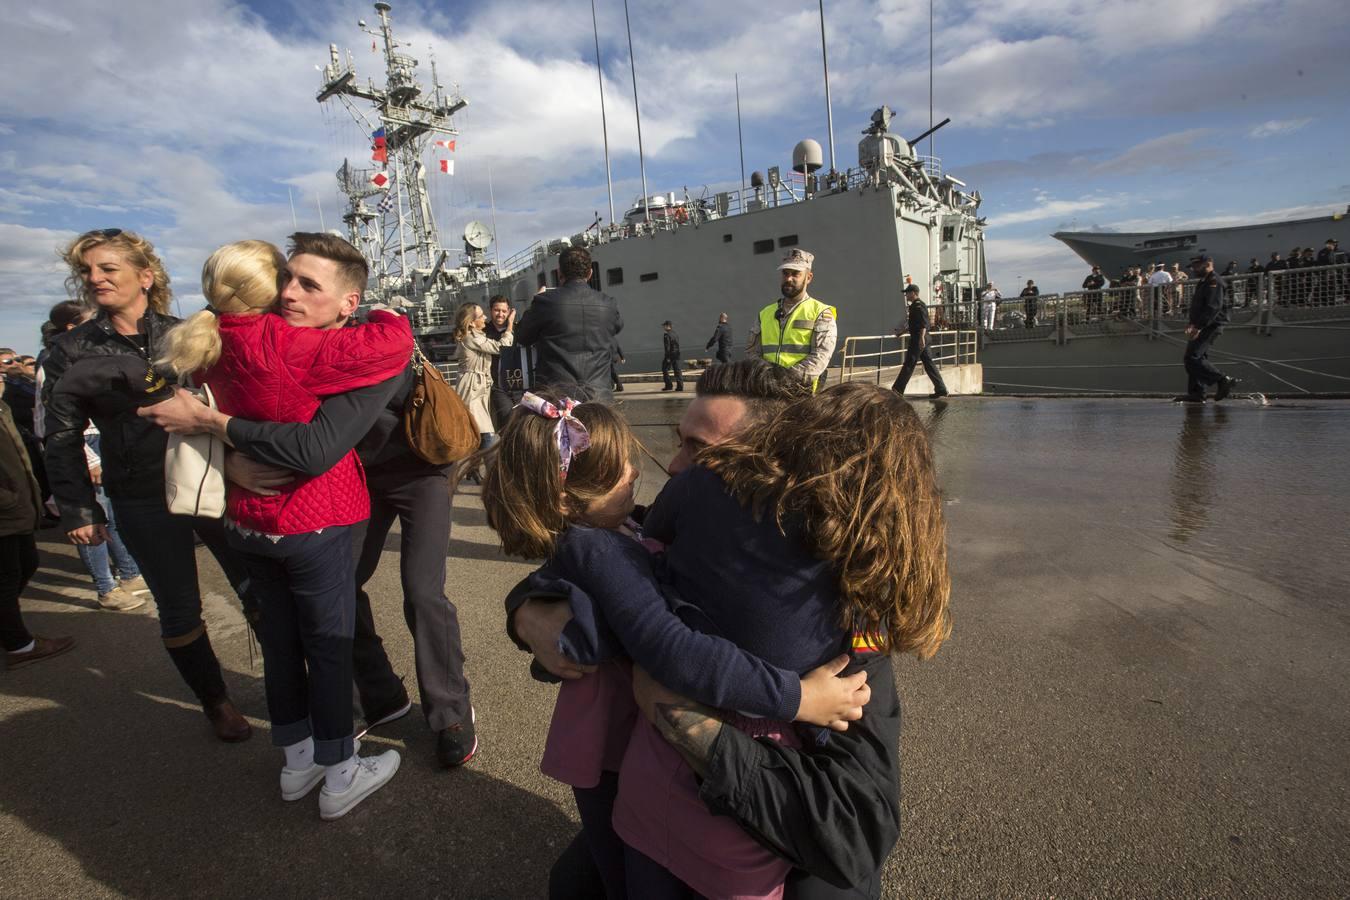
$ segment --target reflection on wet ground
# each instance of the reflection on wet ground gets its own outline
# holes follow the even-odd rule
[[[1018,503],[1043,499],[1047,505],[1077,507],[1074,520],[1099,519],[1193,556],[1280,583],[1295,593],[1323,599],[1332,585],[1350,586],[1344,561],[1350,557],[1350,531],[1343,527],[1350,504],[1350,481],[1342,461],[1350,440],[1350,405],[1331,403],[1257,405],[1245,401],[1197,406],[1157,401],[1087,400],[985,401],[950,403],[933,430],[945,489],[954,497],[976,492],[988,501]],[[1026,535],[1037,542],[1073,541],[1075,533],[1052,528],[1048,533]],[[1120,554],[1132,553],[1130,543],[1122,543]]]
[[[943,403],[916,401],[932,432],[944,488],[950,500],[979,496],[989,502],[1078,507],[1072,520],[1097,519],[1223,565],[1279,581],[1293,590],[1323,597],[1331,585],[1349,586],[1350,532],[1344,525],[1350,506],[1350,478],[1343,461],[1350,444],[1350,404],[1289,402],[1263,406],[1246,401],[1194,406],[1163,401],[964,398]],[[657,459],[668,460],[675,450],[674,428],[688,400],[632,401],[623,407],[641,441]],[[1057,530],[1053,517],[1022,536],[1045,549],[1075,538],[1074,532]],[[651,460],[645,461],[642,496],[653,497],[665,478]],[[1120,554],[1132,552],[1130,545],[1122,542]]]

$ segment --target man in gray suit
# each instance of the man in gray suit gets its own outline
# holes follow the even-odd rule
[[[560,287],[537,294],[515,331],[516,343],[533,347],[537,354],[533,383],[567,390],[578,387],[585,396],[575,398],[607,402],[612,400],[611,366],[615,337],[623,328],[616,300],[591,287],[592,260],[585,248],[568,248],[559,257]]]

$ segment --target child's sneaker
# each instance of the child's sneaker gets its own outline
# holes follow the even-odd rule
[[[326,773],[326,767],[311,761],[310,765],[303,769],[295,769],[283,766],[280,777],[280,787],[283,801],[293,801],[301,799],[309,793],[312,789],[323,781]],[[352,753],[358,754],[360,749],[360,740],[355,740]]]
[[[321,790],[319,803],[321,819],[330,820],[341,817],[389,781],[398,770],[401,760],[399,753],[395,750],[389,750],[377,756],[357,759],[355,775],[347,788],[341,791],[331,791],[326,784]]]

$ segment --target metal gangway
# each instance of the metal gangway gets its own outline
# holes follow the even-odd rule
[[[840,381],[871,381],[876,384],[883,384],[883,378],[893,380],[903,362],[909,341],[909,334],[900,334],[846,337],[837,357],[839,363],[830,367],[837,370]],[[977,331],[973,327],[932,331],[927,332],[928,349],[935,364],[940,368],[978,363],[979,343]]]

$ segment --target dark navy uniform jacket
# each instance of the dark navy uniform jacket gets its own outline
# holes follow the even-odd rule
[[[1201,329],[1217,324],[1222,324],[1228,321],[1227,309],[1224,302],[1223,287],[1216,273],[1211,272],[1199,280],[1195,289],[1189,309],[1189,324]]]

